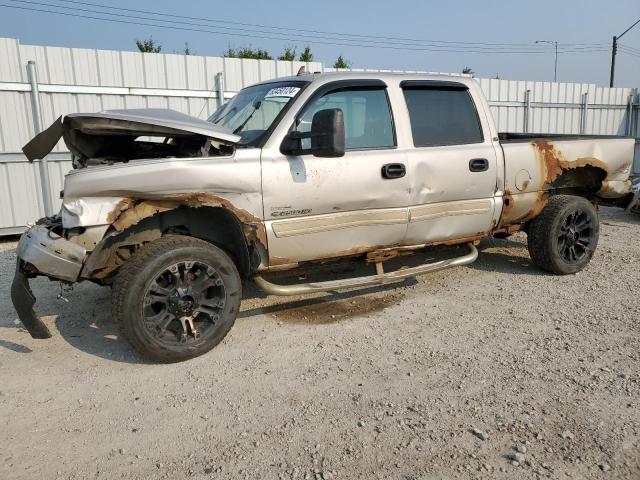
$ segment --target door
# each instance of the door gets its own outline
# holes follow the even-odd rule
[[[497,170],[497,156],[491,135],[486,121],[479,116],[467,86],[461,83],[451,82],[406,81],[400,83],[408,111],[414,148],[410,150],[407,168],[411,191],[409,202],[409,223],[404,243],[408,245],[427,243],[480,236],[491,230],[494,217]]]
[[[339,108],[343,111],[345,128],[345,155],[337,158],[319,158],[309,154],[296,156],[284,155],[272,148],[264,148],[262,160],[264,211],[269,246],[270,266],[276,265],[360,253],[376,248],[398,244],[405,235],[408,219],[408,180],[405,174],[406,152],[398,152],[392,114],[384,82],[378,81],[350,81],[333,81],[322,86],[310,96],[293,123],[292,128],[302,132],[309,131],[313,114],[324,109]]]

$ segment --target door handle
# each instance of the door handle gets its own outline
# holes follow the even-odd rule
[[[472,172],[483,172],[488,170],[489,166],[489,162],[487,159],[483,158],[477,158],[475,159],[471,159],[469,162],[469,170]]]
[[[383,165],[381,173],[383,178],[390,179],[395,179],[404,177],[406,174],[406,168],[404,164],[400,163],[392,163]]]

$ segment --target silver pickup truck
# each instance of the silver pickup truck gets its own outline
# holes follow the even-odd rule
[[[33,310],[35,301],[27,279],[40,275],[69,284],[86,280],[112,287],[113,314],[126,338],[144,356],[160,362],[180,361],[207,352],[223,339],[235,321],[242,297],[242,278],[251,280],[269,294],[289,295],[381,284],[435,270],[473,262],[478,254],[475,246],[481,238],[526,231],[531,259],[541,268],[557,274],[572,274],[586,267],[598,243],[598,205],[628,206],[634,194],[629,179],[635,140],[623,137],[499,134],[487,104],[475,79],[458,77],[365,73],[299,74],[245,88],[206,122],[169,110],[142,109],[65,115],[23,148],[29,160],[45,157],[62,137],[73,157],[74,170],[66,176],[60,214],[40,220],[22,236],[17,249],[18,261],[11,297],[21,320],[34,338],[49,338],[50,332]],[[315,264],[358,258],[372,263],[369,276],[312,283],[283,284],[268,278],[268,272],[309,268]],[[462,252],[444,260],[387,272],[384,264],[388,259],[439,244],[461,245]]]

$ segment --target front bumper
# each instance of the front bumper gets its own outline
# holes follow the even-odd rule
[[[69,241],[53,232],[44,225],[36,225],[23,234],[19,242],[16,252],[19,260],[29,265],[27,271],[68,282],[74,282],[78,279],[87,251],[81,246]]]
[[[87,251],[81,246],[67,240],[53,232],[44,225],[36,225],[22,235],[17,248],[17,261],[16,270],[11,288],[11,299],[18,316],[33,338],[50,338],[51,334],[46,326],[38,317],[34,310],[35,298],[30,288],[28,278],[34,276],[43,275],[55,280],[74,282],[78,279]]]
[[[14,277],[11,288],[11,296],[12,302],[20,320],[33,338],[40,339],[50,338],[51,334],[48,328],[37,315],[34,310],[35,298],[30,288],[27,276],[22,270],[19,259],[18,260]]]

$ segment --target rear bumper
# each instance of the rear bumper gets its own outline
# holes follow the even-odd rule
[[[44,225],[36,225],[23,234],[19,242],[16,252],[18,258],[14,277],[11,288],[11,299],[20,320],[33,338],[50,338],[51,334],[46,326],[39,318],[33,308],[36,300],[30,288],[28,277],[43,275],[55,280],[74,282],[78,279],[86,253],[84,248],[61,237],[50,230]]]

